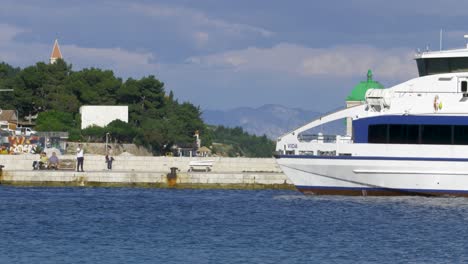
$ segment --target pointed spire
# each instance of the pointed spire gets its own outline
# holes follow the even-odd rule
[[[63,59],[59,46],[57,38],[54,43],[54,44],[50,59],[50,64],[56,63],[57,59]]]

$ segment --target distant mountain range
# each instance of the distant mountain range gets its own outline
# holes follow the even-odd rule
[[[233,127],[240,126],[246,132],[260,136],[264,134],[271,139],[275,139],[279,136],[312,120],[321,115],[321,113],[314,111],[305,110],[298,108],[291,108],[279,105],[269,104],[257,108],[241,107],[225,111],[217,110],[207,110],[203,111],[202,117],[207,124],[216,125],[220,125],[228,127]],[[332,131],[340,130],[344,130],[344,122],[339,122],[337,125],[333,125]]]

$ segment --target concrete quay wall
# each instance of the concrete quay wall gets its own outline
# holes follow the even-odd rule
[[[196,158],[174,157],[117,156],[112,171],[108,171],[102,155],[89,155],[85,157],[84,173],[70,170],[32,170],[32,163],[38,155],[0,155],[0,164],[5,166],[0,179],[0,184],[27,186],[135,186],[165,188],[223,188],[246,189],[294,189],[293,185],[281,171],[274,159],[240,158]],[[193,160],[213,160],[213,166],[210,172],[193,171],[189,172],[189,163]],[[167,176],[171,167],[178,167],[177,179],[173,179]],[[60,159],[74,159],[74,156],[61,156]]]
[[[179,173],[173,181],[166,174],[161,172],[95,171],[78,172],[74,171],[34,171],[30,170],[26,171],[11,171],[5,170],[0,177],[0,184],[6,185],[29,186],[79,186],[86,187],[99,186],[144,187],[167,188],[202,188],[245,189],[294,189],[293,185],[288,181],[282,173],[224,173],[202,172],[191,172]]]
[[[120,155],[115,157],[113,164],[113,169],[117,171],[131,171],[152,172],[156,171],[165,172],[169,172],[171,167],[176,167],[182,172],[188,171],[190,167],[189,165],[190,161],[213,161],[212,172],[272,172],[281,173],[281,170],[273,158],[239,158],[207,157],[203,158],[197,157],[162,157],[142,156]],[[33,161],[38,159],[39,155],[26,154],[21,155],[0,155],[0,164],[5,166],[5,170],[25,170],[32,169],[32,165]],[[107,165],[105,161],[104,155],[85,155],[84,170],[89,170],[94,171],[105,170]],[[75,160],[75,155],[63,155],[58,158],[63,159]]]

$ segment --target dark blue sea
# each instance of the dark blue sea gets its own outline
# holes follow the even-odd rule
[[[177,190],[130,188],[24,188],[0,186],[0,263],[459,263],[468,262],[468,198],[377,197],[304,196],[295,191],[191,190]]]

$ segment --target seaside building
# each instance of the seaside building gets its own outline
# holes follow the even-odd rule
[[[197,150],[197,156],[202,157],[208,157],[212,155],[212,151],[207,147],[205,146],[203,146]]]
[[[56,63],[55,62],[59,59],[63,59],[62,53],[61,53],[60,49],[57,38],[54,43],[54,44],[51,55],[50,60],[50,64]]]
[[[372,71],[369,69],[367,73],[367,81],[362,81],[355,86],[346,99],[346,107],[349,108],[355,106],[360,105],[365,103],[365,95],[368,89],[382,89],[385,87],[377,81],[374,81]],[[346,135],[352,136],[352,122],[351,118],[346,118]]]
[[[17,110],[2,110],[0,114],[0,128],[4,130],[15,130],[18,124]]]

